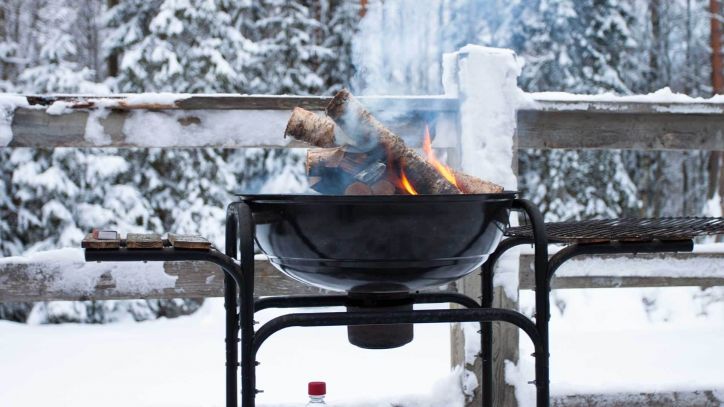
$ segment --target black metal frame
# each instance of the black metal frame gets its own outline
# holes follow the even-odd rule
[[[544,318],[535,323],[517,311],[492,308],[492,266],[488,268],[490,290],[484,287],[483,304],[467,296],[457,293],[415,293],[407,300],[413,303],[454,303],[467,307],[465,309],[382,312],[371,311],[296,313],[279,316],[269,321],[254,331],[254,313],[263,309],[350,305],[351,299],[348,295],[268,297],[254,300],[253,272],[254,222],[250,208],[243,202],[236,202],[229,205],[227,212],[226,254],[235,259],[241,253],[242,284],[237,287],[228,287],[232,281],[226,280],[226,304],[236,301],[235,289],[239,288],[240,315],[228,315],[231,308],[227,305],[227,407],[237,407],[236,388],[236,370],[228,368],[237,364],[235,343],[238,339],[237,332],[229,325],[239,321],[241,332],[241,407],[254,407],[257,390],[255,384],[256,353],[264,341],[274,333],[289,327],[380,325],[411,323],[480,322],[483,333],[489,332],[492,321],[500,321],[513,324],[525,332],[534,343],[536,363],[537,407],[549,407],[548,350],[548,319]],[[542,216],[531,203],[523,200],[514,200],[514,207],[524,211],[532,221],[538,242],[536,246],[536,282],[540,293],[548,293],[549,282],[547,275],[547,243]],[[547,315],[549,307],[547,294],[541,296],[537,304],[544,313],[539,315]],[[484,340],[492,341],[492,334],[484,336]],[[486,263],[492,265],[498,257]]]
[[[254,221],[250,207],[243,202],[233,202],[227,210],[225,255],[214,249],[206,251],[178,250],[172,248],[139,250],[115,249],[86,251],[86,261],[207,261],[219,265],[225,273],[224,290],[226,316],[226,407],[238,407],[239,382],[241,383],[241,407],[254,407],[256,393],[256,354],[263,342],[274,333],[289,327],[380,325],[408,323],[479,322],[481,326],[482,386],[482,404],[489,407],[494,405],[492,345],[493,341],[492,322],[499,321],[510,323],[524,331],[534,343],[537,407],[548,407],[550,403],[549,380],[549,329],[550,309],[549,296],[551,280],[559,266],[571,258],[585,254],[631,253],[649,252],[692,251],[693,240],[636,242],[629,243],[611,242],[570,245],[548,259],[548,240],[541,214],[531,202],[515,198],[512,209],[524,212],[532,226],[532,237],[513,237],[503,240],[482,267],[482,296],[480,304],[470,297],[454,292],[413,294],[405,300],[414,304],[429,303],[455,303],[467,308],[462,309],[401,311],[389,312],[370,311],[295,313],[278,316],[254,330],[254,313],[264,309],[351,305],[354,301],[347,295],[315,296],[294,296],[254,298]],[[523,244],[534,244],[534,256],[536,311],[535,322],[515,310],[492,308],[494,265],[507,250]],[[239,367],[242,373],[240,382],[238,376]]]

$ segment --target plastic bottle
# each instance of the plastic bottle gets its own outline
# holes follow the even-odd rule
[[[326,393],[326,382],[308,382],[308,393],[310,400],[306,406],[310,407],[323,406],[327,406],[324,400]]]

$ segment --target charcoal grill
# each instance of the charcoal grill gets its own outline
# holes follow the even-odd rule
[[[359,330],[350,332],[350,339],[372,347],[397,346],[411,334],[410,323],[477,322],[481,323],[482,405],[493,406],[492,321],[500,321],[514,324],[528,335],[535,347],[535,382],[538,407],[549,406],[549,352],[548,337],[550,280],[563,262],[578,255],[591,254],[692,251],[695,236],[724,233],[724,218],[625,219],[544,224],[537,208],[528,201],[515,198],[514,192],[481,196],[351,197],[317,196],[245,196],[228,206],[225,255],[215,250],[181,251],[170,248],[159,250],[86,250],[86,261],[157,261],[202,260],[218,264],[225,272],[226,342],[226,406],[238,406],[238,371],[241,366],[241,407],[254,407],[256,393],[256,353],[265,340],[275,333],[289,327],[346,326]],[[536,316],[534,321],[513,310],[493,308],[493,271],[496,262],[505,251],[522,244],[534,245]],[[305,283],[345,292],[337,295],[317,296],[286,296],[254,298],[254,240],[282,272]],[[456,292],[419,293],[419,289],[451,281],[475,270],[482,263],[482,298],[480,302]],[[348,312],[291,313],[274,318],[254,331],[254,313],[269,308],[320,307],[325,306],[347,306]],[[456,303],[465,309],[413,310],[412,305],[421,303]],[[522,212],[529,223],[520,227],[506,228],[510,209]],[[561,242],[569,245],[549,259],[547,249],[548,242]],[[373,342],[386,331],[392,331],[391,342]],[[352,238],[356,233],[364,234],[361,240]],[[329,230],[337,230],[337,236],[330,235]]]

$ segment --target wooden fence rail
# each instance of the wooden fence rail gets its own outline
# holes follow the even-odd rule
[[[201,262],[173,262],[159,263],[159,268],[150,268],[129,263],[85,263],[9,262],[0,263],[0,302],[71,300],[100,300],[146,298],[198,298],[223,296],[223,274],[218,266]],[[668,254],[614,255],[602,257],[581,257],[563,266],[553,281],[553,288],[560,289],[589,288],[696,286],[704,287],[724,286],[724,253],[680,253]],[[255,261],[255,282],[256,294],[260,296],[279,295],[325,294],[325,291],[302,284],[281,274],[262,257]],[[596,273],[584,274],[579,270],[591,270],[602,261],[614,261],[621,264],[622,259],[631,262],[660,260],[662,265],[676,263],[675,270],[664,265],[651,268],[645,273],[628,273],[624,270],[617,275],[613,275],[603,267]],[[532,269],[533,255],[525,254],[520,257],[520,289],[533,289],[534,279]],[[134,281],[128,281],[129,275]]]
[[[50,148],[57,147],[100,147],[97,143],[85,137],[88,120],[98,120],[111,141],[105,146],[128,147],[149,147],[142,141],[126,137],[124,128],[130,116],[143,112],[155,118],[178,122],[182,129],[208,125],[205,121],[231,120],[232,116],[219,116],[224,112],[234,111],[233,120],[241,125],[236,132],[214,142],[201,144],[188,139],[170,143],[169,147],[196,147],[201,146],[234,148],[253,147],[305,147],[282,137],[289,110],[296,105],[321,112],[329,101],[329,97],[191,96],[163,103],[133,102],[132,98],[115,97],[101,104],[98,98],[78,96],[28,97],[33,106],[17,108],[11,126],[13,137],[9,146]],[[567,149],[724,150],[724,103],[673,103],[599,102],[568,100],[537,99],[534,93],[529,105],[518,110],[518,149]],[[458,99],[438,96],[422,97],[387,97],[363,98],[364,102],[391,128],[401,134],[412,145],[419,145],[424,123],[434,123],[438,136],[436,146],[443,148],[457,147]],[[48,114],[45,108],[53,103],[65,103],[65,114]],[[103,117],[92,117],[91,112],[98,109],[109,109],[111,113]]]

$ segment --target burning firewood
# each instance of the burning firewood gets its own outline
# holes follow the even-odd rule
[[[285,137],[288,135],[298,140],[320,147],[332,147],[336,145],[335,130],[335,123],[331,119],[297,107],[293,111],[285,130]]]
[[[367,111],[361,103],[345,89],[337,93],[326,109],[327,114],[349,137],[353,137],[358,145],[381,145],[385,150],[390,160],[404,165],[407,176],[415,187],[418,193],[425,194],[461,194],[458,189],[436,171],[434,167],[416,152],[406,146],[401,138],[386,128]]]
[[[310,186],[322,194],[374,195],[409,194],[473,194],[502,192],[502,187],[466,174],[451,170],[434,157],[429,134],[426,130],[424,147],[426,158],[406,146],[402,139],[387,129],[379,122],[347,91],[343,90],[337,94],[327,108],[329,118],[295,107],[284,134],[313,145],[328,148],[312,149],[307,152],[306,168]]]
[[[498,185],[458,171],[453,171],[457,186],[463,194],[478,194],[499,193],[503,192],[504,188]]]

